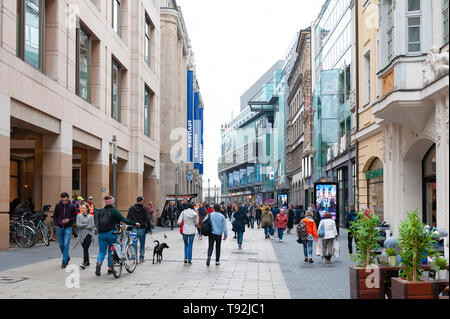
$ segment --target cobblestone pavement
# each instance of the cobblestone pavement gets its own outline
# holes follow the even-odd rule
[[[315,256],[316,248],[316,243],[314,243],[313,256],[314,264],[309,264],[304,262],[303,245],[297,243],[297,236],[295,235],[295,228],[290,234],[284,233],[283,243],[273,239],[272,243],[285,280],[291,295],[295,299],[350,299],[349,276],[349,267],[351,263],[348,252],[347,243],[347,233],[345,229],[341,229],[339,240],[341,246],[339,259],[332,258],[332,264],[323,264],[321,257]]]
[[[16,248],[0,253],[0,298],[61,298],[65,299],[82,298],[103,298],[198,299],[280,299],[349,298],[348,263],[346,244],[342,238],[343,253],[340,260],[330,265],[320,264],[320,257],[314,257],[316,262],[311,265],[304,263],[302,246],[297,243],[295,234],[286,234],[283,243],[275,239],[265,240],[263,229],[247,229],[244,235],[243,249],[239,251],[228,221],[229,238],[222,243],[221,265],[216,267],[214,261],[210,267],[206,267],[207,237],[200,241],[197,235],[194,242],[192,267],[183,264],[184,250],[183,242],[178,227],[172,231],[168,228],[156,228],[152,236],[147,235],[146,262],[138,265],[134,273],[128,274],[124,269],[120,278],[116,279],[111,275],[106,275],[106,257],[102,271],[102,276],[98,277],[94,274],[98,243],[96,238],[91,247],[91,265],[88,269],[79,271],[80,288],[70,289],[66,287],[66,280],[73,274],[61,268],[61,254],[57,243],[53,242],[50,247],[38,246],[30,249]],[[152,256],[153,240],[166,241],[171,248],[164,250],[164,258],[162,264],[152,264]],[[72,239],[70,251],[71,261],[69,265],[80,265],[82,261],[82,249],[80,244],[74,249],[78,239]]]

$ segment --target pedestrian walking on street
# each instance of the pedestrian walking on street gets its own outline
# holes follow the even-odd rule
[[[252,205],[249,208],[249,225],[253,230],[254,228],[254,227],[256,216],[256,206],[254,204],[250,204]]]
[[[124,218],[119,211],[114,208],[114,204],[115,200],[113,196],[108,195],[104,198],[105,204],[104,209],[100,210],[94,219],[96,227],[98,231],[99,252],[98,254],[95,274],[100,277],[101,273],[101,267],[105,257],[108,253],[108,274],[113,274],[111,255],[111,246],[117,242],[117,235],[113,234],[116,230],[117,226],[121,222],[126,223],[124,224],[140,227],[140,224],[131,220]]]
[[[324,235],[322,239],[322,247],[323,251],[324,263],[331,263],[331,258],[333,254],[333,250],[334,240],[338,240],[338,234],[336,226],[336,222],[331,218],[331,214],[327,212],[324,216],[324,218],[319,224],[318,230],[319,228],[319,234],[321,227],[324,227]]]
[[[199,223],[197,228],[198,228],[199,239],[201,240],[203,235],[202,234],[201,229],[201,225],[207,214],[207,210],[205,208],[203,203],[200,203],[198,210],[199,219]]]
[[[233,223],[234,219],[234,214],[239,210],[238,205],[235,204],[232,209],[232,211],[231,215],[230,220],[232,224],[232,231],[234,232],[234,236],[233,239],[236,239],[237,237],[237,233],[236,231]]]
[[[355,207],[352,203],[350,206],[349,212],[348,210],[347,217],[346,226],[349,231],[351,223],[355,221],[357,216],[357,214],[355,210]],[[349,254],[352,254],[353,252],[353,238],[354,238],[351,232],[348,232],[348,246]],[[355,238],[355,242],[356,244],[356,240]]]
[[[96,214],[97,210],[94,202],[94,198],[91,196],[89,196],[88,199],[87,203],[90,215],[93,216]]]
[[[275,221],[277,216],[280,212],[280,210],[278,206],[279,205],[274,205],[274,207],[273,205],[271,209],[273,216],[273,217]],[[274,237],[276,238],[278,234],[276,224],[275,226],[275,230]]]
[[[148,213],[147,209],[144,205],[144,197],[138,197],[135,205],[129,208],[127,219],[139,223],[140,227],[134,227],[132,230],[138,234],[133,243],[137,251],[138,243],[138,239],[139,241],[140,248],[139,253],[139,262],[143,263],[145,259],[145,249],[146,235],[151,229],[151,222]]]
[[[249,220],[247,215],[244,211],[243,207],[239,205],[237,208],[239,209],[233,214],[232,222],[234,231],[236,232],[237,237],[237,241],[239,249],[242,249],[243,237],[245,230],[245,225],[249,223]]]
[[[289,235],[294,225],[295,215],[295,214],[294,210],[293,205],[289,205],[288,215],[287,232]]]
[[[168,215],[171,227],[172,232],[173,231],[174,225],[176,222],[176,207],[174,202],[170,202],[170,205],[168,209]]]
[[[76,221],[77,214],[76,209],[72,204],[69,198],[69,193],[63,192],[60,197],[62,197],[60,201],[55,207],[53,218],[53,223],[57,229],[58,240],[60,249],[62,254],[62,268],[66,268],[70,260],[69,251],[70,243],[72,232],[72,228]]]
[[[317,228],[315,222],[313,218],[313,214],[311,211],[307,211],[304,219],[301,220],[297,229],[300,230],[298,234],[302,242],[304,250],[305,262],[313,263],[313,242],[318,240]]]
[[[211,220],[212,230],[211,234],[209,235],[208,250],[206,265],[210,267],[210,263],[215,243],[216,255],[216,266],[220,265],[220,258],[221,246],[222,234],[223,236],[223,240],[227,240],[227,229],[226,220],[225,216],[221,212],[221,207],[217,203],[214,207],[214,212],[208,215],[207,219],[208,218]]]
[[[83,262],[80,268],[84,269],[90,265],[89,256],[89,248],[91,244],[94,234],[93,234],[95,226],[94,219],[93,215],[90,214],[89,207],[87,204],[82,204],[80,209],[81,209],[82,214],[77,215],[77,224],[79,232],[80,241],[83,248]]]
[[[259,230],[261,227],[261,221],[262,213],[262,209],[260,205],[258,205],[256,209],[256,218],[255,216],[257,226]]]
[[[184,263],[192,266],[192,256],[193,244],[195,236],[199,222],[199,215],[195,212],[193,203],[186,204],[187,208],[181,214],[178,220],[178,224],[181,224],[183,221],[183,232],[182,232],[184,243]]]
[[[288,217],[285,212],[285,209],[281,209],[275,220],[275,224],[276,228],[277,228],[279,241],[282,242],[283,238],[284,231],[286,228],[288,221]]]
[[[265,239],[269,239],[270,237],[270,230],[273,226],[274,218],[273,220],[273,215],[270,209],[271,208],[263,208],[262,216],[261,225],[264,229],[265,237]]]

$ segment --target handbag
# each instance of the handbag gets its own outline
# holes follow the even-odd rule
[[[201,225],[201,231],[202,235],[207,236],[208,236],[212,233],[212,229],[211,218],[209,214],[203,221]]]
[[[269,231],[271,236],[274,236],[275,231],[274,227],[270,227]]]
[[[316,248],[316,256],[322,256],[322,247],[320,243],[317,243]]]
[[[336,259],[338,259],[340,255],[340,244],[338,240],[334,240],[333,249],[333,254]]]
[[[319,229],[318,234],[319,237],[322,238],[324,237],[325,233],[324,224],[322,224]]]
[[[180,234],[183,235],[183,231],[184,221],[184,213],[182,214],[183,218],[180,229]]]

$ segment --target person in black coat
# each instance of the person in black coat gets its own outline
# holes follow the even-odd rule
[[[245,225],[249,223],[249,219],[242,206],[240,204],[237,211],[233,214],[233,218],[232,222],[233,226],[233,231],[235,231],[237,235],[237,240],[239,247],[239,249],[242,249],[243,235],[245,231]]]
[[[293,228],[295,216],[294,209],[292,205],[289,205],[288,218],[287,228],[287,232],[289,235],[292,228]]]
[[[171,228],[172,231],[174,226],[174,225],[177,219],[177,207],[176,207],[174,202],[171,202],[169,207],[168,210],[168,217],[170,222]]]

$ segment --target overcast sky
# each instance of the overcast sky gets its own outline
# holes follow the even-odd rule
[[[278,60],[283,60],[290,44],[299,30],[306,28],[315,20],[325,0],[177,0],[177,4],[181,7],[193,50],[201,94],[205,105],[204,134],[204,159],[205,163],[204,178],[204,184],[211,178],[211,186],[220,185],[217,169],[221,143],[220,128],[222,124],[230,120],[232,110],[235,117],[239,114],[240,106],[240,96],[249,88]]]

